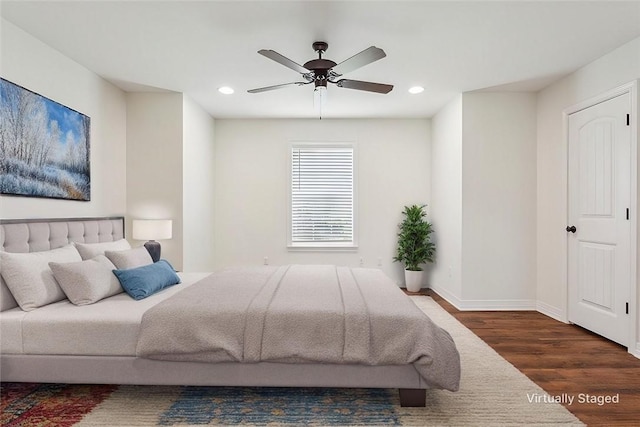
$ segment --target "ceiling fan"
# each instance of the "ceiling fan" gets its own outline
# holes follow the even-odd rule
[[[279,89],[291,86],[301,86],[313,83],[316,92],[326,90],[328,82],[334,84],[338,87],[386,94],[393,89],[393,85],[346,79],[341,78],[343,74],[350,72],[385,57],[385,53],[382,49],[372,46],[362,51],[338,64],[322,57],[328,48],[328,42],[317,41],[312,44],[313,49],[318,53],[318,58],[309,61],[301,65],[272,50],[260,49],[258,53],[295,71],[302,75],[303,81],[299,81],[254,89],[248,90],[249,93],[257,93]]]

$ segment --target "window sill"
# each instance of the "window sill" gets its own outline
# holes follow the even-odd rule
[[[358,246],[356,245],[335,246],[319,245],[288,245],[287,250],[291,252],[358,252]]]

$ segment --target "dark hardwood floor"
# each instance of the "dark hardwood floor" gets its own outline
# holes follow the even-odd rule
[[[535,311],[493,312],[459,311],[436,293],[425,289],[422,294],[430,296],[452,315],[550,395],[557,396],[565,394],[576,397],[573,404],[564,406],[582,421],[590,426],[640,426],[640,360],[629,354],[625,348],[577,326],[564,324]],[[577,403],[580,393],[592,396],[614,396],[619,394],[619,402],[600,405],[596,403]]]

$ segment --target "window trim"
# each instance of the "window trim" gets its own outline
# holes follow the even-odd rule
[[[289,142],[287,149],[287,251],[316,252],[356,252],[358,247],[358,151],[356,142]],[[309,148],[349,148],[353,150],[353,242],[292,242],[292,150],[300,147]]]

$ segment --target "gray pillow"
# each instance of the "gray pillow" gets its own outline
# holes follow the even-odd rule
[[[129,242],[125,239],[121,239],[119,240],[110,242],[94,243],[75,243],[76,248],[83,260],[89,260],[99,255],[104,255],[106,251],[113,251],[126,250],[131,249]]]
[[[147,250],[144,246],[133,248],[134,249],[119,251],[106,251],[105,256],[119,269],[127,269],[139,267],[151,264],[153,264],[153,261]]]
[[[114,264],[103,255],[99,255],[91,259],[78,262],[64,263],[50,262],[49,265],[58,283],[68,298],[73,304],[80,305],[84,305],[91,304],[110,296],[123,292],[123,290],[117,278],[113,272],[115,268]]]
[[[13,308],[18,307],[18,305],[1,275],[0,276],[0,311],[5,311]]]
[[[0,252],[0,259],[2,266],[1,273],[9,289],[22,310],[29,311],[42,306],[65,299],[65,294],[56,281],[49,267],[49,262],[70,262],[81,261],[81,257],[73,245],[68,245],[57,249],[42,252],[22,253],[14,253]]]

